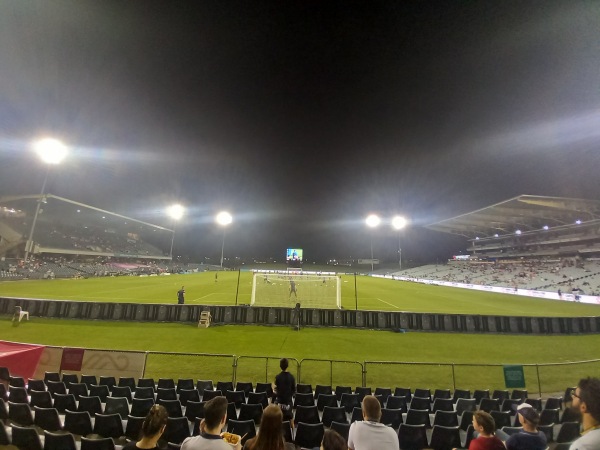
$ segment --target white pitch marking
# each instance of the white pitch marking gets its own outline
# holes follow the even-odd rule
[[[379,298],[375,298],[378,300],[393,307],[397,309],[401,309],[395,305],[394,305]]]

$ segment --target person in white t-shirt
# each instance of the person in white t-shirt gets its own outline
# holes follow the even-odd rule
[[[381,413],[381,406],[377,398],[371,395],[368,395],[363,398],[362,409],[363,421],[356,421],[351,425],[348,438],[348,448],[351,450],[399,450],[399,443],[398,436],[393,428],[380,423]]]

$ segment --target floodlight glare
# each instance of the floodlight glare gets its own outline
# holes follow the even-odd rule
[[[582,221],[578,219],[578,220],[575,221],[576,224],[579,225],[583,222]]]
[[[34,150],[46,164],[59,164],[66,157],[67,153],[67,147],[63,143],[58,140],[50,138],[44,138],[34,143]]]
[[[374,214],[370,214],[366,219],[366,223],[368,227],[373,228],[377,227],[380,224],[381,220],[378,216]]]
[[[407,224],[407,220],[404,217],[400,216],[394,216],[392,219],[392,227],[397,230],[403,229]]]
[[[221,211],[223,212],[218,213],[215,219],[218,224],[222,226],[226,226],[232,223],[232,218],[231,214],[225,211]]]
[[[521,235],[522,231],[518,229],[519,230],[516,230],[515,234],[520,235]]]
[[[181,219],[185,213],[185,209],[182,205],[178,204],[170,205],[167,209],[167,213],[172,219],[177,220]]]
[[[544,230],[548,230],[549,228],[549,226],[548,225],[544,225],[543,228]]]

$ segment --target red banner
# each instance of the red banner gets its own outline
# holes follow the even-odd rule
[[[64,348],[63,350],[60,368],[60,370],[74,371],[76,372],[81,371],[85,350],[81,348]]]
[[[0,365],[8,368],[12,376],[19,376],[25,378],[32,378],[35,371],[41,355],[45,347],[43,346],[28,344],[24,344],[2,341],[0,341]]]

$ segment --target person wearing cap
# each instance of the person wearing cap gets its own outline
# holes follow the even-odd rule
[[[547,439],[545,434],[537,429],[540,418],[539,414],[529,403],[523,403],[518,406],[517,411],[518,417],[523,429],[519,432],[509,437],[505,442],[507,450],[545,450],[547,447]]]
[[[600,449],[600,379],[588,377],[580,380],[574,393],[572,393],[573,400],[572,407],[576,409],[581,413],[582,419],[582,435],[570,445],[570,450],[591,450]]]

